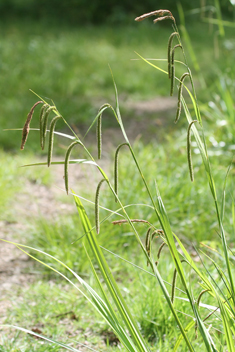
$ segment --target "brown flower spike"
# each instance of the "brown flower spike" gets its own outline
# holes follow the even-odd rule
[[[174,19],[173,15],[172,14],[169,10],[156,10],[142,15],[136,18],[135,17],[135,21],[139,21],[137,22],[143,21],[143,20],[152,16],[156,16],[160,18],[155,20],[154,19],[154,23],[158,21],[159,20],[161,20],[169,18]]]
[[[23,128],[22,133],[21,150],[23,150],[29,133],[30,127],[30,122],[31,122],[34,110],[37,105],[43,103],[43,101],[39,101],[35,103],[31,109],[27,117],[27,119]]]

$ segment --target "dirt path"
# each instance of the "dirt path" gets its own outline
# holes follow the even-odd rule
[[[20,243],[24,243],[27,236],[27,231],[31,231],[30,224],[39,217],[46,218],[53,221],[63,213],[71,214],[76,212],[72,196],[66,196],[64,190],[63,165],[51,166],[52,182],[52,186],[46,186],[32,181],[26,180],[24,185],[24,189],[14,197],[14,202],[12,205],[15,216],[15,221],[11,222],[5,221],[0,221],[0,238],[9,241]],[[11,307],[11,300],[12,292],[16,293],[18,288],[26,287],[36,279],[35,273],[31,274],[29,270],[33,268],[33,264],[29,257],[13,245],[9,243],[0,241],[0,324],[3,323],[7,316],[7,309]],[[79,165],[72,165],[70,168],[69,184],[71,188],[75,189],[87,186],[87,178],[89,178],[89,184],[96,186],[98,174],[94,172],[94,168],[89,168]],[[108,166],[108,159],[106,158],[101,163],[102,167]]]

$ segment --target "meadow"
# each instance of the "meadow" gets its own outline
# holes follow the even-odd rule
[[[123,27],[88,27],[82,28],[19,22],[1,25],[1,95],[2,105],[0,115],[1,126],[5,129],[22,128],[30,108],[37,99],[31,89],[49,102],[53,102],[79,136],[83,136],[96,115],[101,105],[107,102],[115,105],[115,93],[108,63],[111,68],[118,88],[121,113],[140,165],[156,202],[158,198],[155,189],[155,181],[159,189],[173,229],[197,264],[201,272],[210,272],[212,278],[218,279],[219,273],[215,262],[227,273],[214,204],[209,188],[198,146],[192,136],[192,153],[195,182],[190,181],[187,157],[187,136],[188,124],[183,113],[178,125],[174,124],[177,102],[177,92],[175,88],[175,108],[167,108],[170,82],[164,74],[154,69],[138,58],[135,52],[147,58],[167,58],[167,43],[171,30],[171,25],[157,26],[147,23]],[[25,192],[25,185],[31,185],[33,199],[34,186],[42,185],[50,194],[53,183],[63,187],[63,171],[55,165],[55,171],[41,167],[18,168],[19,166],[45,160],[48,151],[39,152],[39,133],[31,130],[24,152],[15,151],[20,147],[21,131],[0,131],[2,145],[0,182],[1,200],[1,224],[22,223],[24,227],[12,235],[8,233],[7,239],[34,247],[55,257],[70,267],[93,287],[100,289],[90,269],[90,263],[80,239],[84,232],[72,196],[66,196],[64,192],[56,193],[56,204],[64,204],[59,212],[52,204],[51,215],[47,216],[43,210],[32,217],[27,202],[19,204],[18,195]],[[185,51],[192,70],[202,117],[210,162],[221,210],[228,247],[233,252],[235,228],[235,218],[233,176],[234,126],[234,49],[233,28],[225,27],[225,36],[218,36],[216,28],[195,21],[186,26],[191,42],[185,36]],[[14,290],[9,298],[11,305],[3,314],[2,323],[20,326],[83,351],[91,349],[109,351],[124,350],[108,325],[78,292],[47,267],[31,260],[24,272],[34,272],[33,279]],[[155,276],[148,267],[130,224],[113,225],[112,221],[118,218],[112,213],[112,218],[102,222],[98,238],[100,246],[107,248],[106,259],[145,340],[151,351],[166,351],[173,350],[180,331]],[[119,179],[119,198],[127,204],[141,204],[145,206],[129,206],[128,215],[130,219],[143,219],[152,224],[156,222],[154,213],[148,209],[149,197],[128,150],[123,149],[120,156]],[[60,347],[16,330],[2,329],[0,340],[0,351],[61,351]],[[105,112],[103,118],[103,167],[109,178],[113,178],[113,160],[116,146],[123,142],[115,120],[110,112]],[[70,165],[70,185],[76,194],[94,202],[97,183],[101,180],[87,165]],[[170,288],[174,271],[174,264],[167,248],[163,248],[159,262],[159,270]],[[217,318],[204,322],[208,329],[212,329],[222,352],[227,350],[220,314],[215,313]],[[192,312],[187,300],[176,299],[173,306],[187,326],[192,318]],[[138,101],[151,101],[156,97],[161,97],[167,107],[159,111],[138,111]],[[100,196],[101,207],[108,209],[119,209],[113,196],[105,187]],[[55,140],[54,153],[59,160],[63,159],[68,145],[59,135]],[[202,287],[191,267],[186,274],[195,295],[199,295]],[[85,139],[90,153],[96,153],[95,125]],[[47,256],[45,263],[72,280],[72,275],[63,267]],[[189,333],[196,350],[207,350],[201,337],[197,338],[193,328]],[[91,224],[95,225],[94,204],[83,201]],[[143,243],[149,226],[140,222],[136,227]],[[152,245],[156,254],[162,244],[160,235]],[[182,342],[177,351],[188,351],[188,346]],[[38,119],[34,116],[31,127],[38,128]],[[41,254],[29,251],[39,260],[45,260]],[[108,215],[104,209],[100,209],[100,220]],[[157,63],[167,71],[167,61]],[[57,129],[68,132],[58,121]],[[177,282],[179,293],[183,290],[182,284]],[[207,296],[206,304],[212,304],[212,298]],[[79,150],[79,158],[84,158],[84,152]],[[227,179],[226,174],[230,165],[231,169]],[[45,197],[44,201],[48,203],[52,200]],[[202,315],[207,315],[201,307]]]

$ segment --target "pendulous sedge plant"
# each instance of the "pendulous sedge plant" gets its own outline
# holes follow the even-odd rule
[[[179,328],[179,334],[172,351],[177,351],[183,340],[189,351],[196,351],[198,339],[206,352],[222,351],[235,352],[235,297],[234,272],[231,262],[232,258],[227,243],[223,226],[223,214],[220,210],[205,140],[202,121],[198,104],[191,71],[188,66],[180,36],[174,17],[169,10],[158,10],[137,17],[135,21],[141,21],[152,16],[156,16],[154,23],[164,20],[168,20],[172,22],[173,31],[169,38],[167,51],[168,65],[167,72],[161,69],[150,61],[137,54],[141,59],[156,69],[167,75],[170,82],[170,96],[174,93],[175,81],[178,81],[178,102],[175,123],[179,120],[183,108],[188,125],[187,146],[187,154],[190,178],[194,181],[191,148],[191,135],[193,134],[200,152],[209,186],[214,202],[223,250],[223,257],[224,271],[210,258],[215,267],[219,277],[214,279],[205,266],[205,270],[201,270],[180,239],[173,231],[162,199],[156,185],[157,199],[151,191],[132,146],[126,134],[120,113],[117,89],[114,81],[116,104],[115,108],[108,104],[102,105],[90,128],[97,122],[97,138],[98,160],[102,155],[102,116],[106,109],[111,109],[114,116],[122,131],[124,142],[117,147],[114,162],[114,180],[110,180],[103,169],[99,165],[89,151],[54,105],[49,104],[41,98],[31,109],[23,130],[21,149],[23,149],[30,129],[29,125],[37,105],[42,104],[39,116],[40,145],[42,149],[46,147],[46,135],[48,131],[48,118],[53,114],[49,129],[48,160],[42,165],[64,164],[65,191],[73,195],[84,231],[81,240],[89,260],[92,272],[99,288],[99,294],[71,269],[54,257],[42,252],[42,254],[53,259],[69,270],[77,280],[79,284],[74,284],[68,277],[41,261],[40,262],[55,271],[65,279],[87,298],[109,325],[117,336],[126,351],[140,352],[155,351],[158,346],[151,347],[141,333],[138,323],[132,314],[108,265],[104,255],[104,249],[100,247],[97,235],[102,229],[101,224],[114,216],[119,218],[112,223],[118,226],[127,223],[134,234],[140,249],[157,281],[161,288],[166,301]],[[119,177],[118,170],[120,166],[118,162],[120,152],[123,146],[127,146],[146,191],[149,202],[148,206],[155,215],[155,223],[150,223],[144,219],[131,219],[128,214],[128,204],[124,204],[119,197],[118,189]],[[86,163],[96,167],[101,176],[101,180],[98,184],[94,203],[95,221],[95,226],[92,226],[79,196],[69,189],[69,165]],[[60,118],[70,129],[72,135],[59,134],[73,140],[66,151],[65,160],[60,162],[52,162],[53,145],[56,123]],[[162,253],[165,249],[169,251],[175,268],[169,293],[158,267],[158,263],[161,259]],[[104,186],[109,189],[118,204],[118,209],[112,210],[106,209],[110,214],[105,218],[101,220],[99,214],[100,204],[99,200]],[[183,300],[187,302],[191,309],[190,321],[186,323],[186,319],[179,314],[175,307],[175,300]],[[184,62],[178,62],[185,67],[185,73],[178,79],[175,68],[177,48],[183,52]],[[76,145],[85,150],[88,159],[70,159],[71,153]],[[201,288],[200,294],[196,297],[196,290],[191,284],[188,275],[189,271],[194,273]],[[73,351],[79,350],[55,341],[20,327],[15,328],[45,339]],[[145,241],[142,240],[135,223],[143,222],[148,225]],[[218,338],[213,328],[217,318],[219,320],[222,332],[222,338]],[[183,89],[190,97],[193,108],[191,112],[183,97]],[[41,252],[22,244],[14,244],[24,252],[31,251]],[[177,284],[181,287],[187,298],[176,297]],[[161,241],[157,251],[153,250],[152,242],[157,236]],[[207,295],[215,304],[207,305],[202,302]],[[207,314],[200,312],[202,306],[209,310]],[[185,78],[189,78],[190,88],[185,84]],[[210,318],[212,328],[208,327],[206,321]],[[220,209],[224,209],[224,198]],[[196,335],[191,333],[195,327]],[[196,118],[192,119],[192,112]],[[30,253],[29,255],[39,261]],[[173,45],[174,40],[178,42]]]

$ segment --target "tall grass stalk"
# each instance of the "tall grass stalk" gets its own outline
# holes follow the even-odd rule
[[[98,157],[101,157],[102,142],[101,133],[101,117],[105,110],[110,108],[122,132],[124,140],[123,145],[127,145],[136,168],[146,190],[146,202],[155,214],[156,223],[150,223],[150,230],[147,234],[148,238],[144,242],[135,223],[128,213],[128,204],[124,204],[118,195],[118,173],[115,174],[115,185],[109,178],[106,173],[96,161],[83,142],[76,134],[63,116],[59,112],[55,105],[51,106],[39,96],[40,102],[49,105],[46,110],[47,116],[42,118],[43,122],[40,126],[41,139],[44,148],[47,128],[47,121],[50,111],[54,114],[50,128],[50,142],[48,148],[48,162],[39,164],[52,165],[53,138],[56,118],[61,118],[71,132],[74,140],[67,149],[65,161],[59,162],[65,165],[65,188],[68,194],[69,188],[69,178],[68,165],[74,163],[86,163],[96,167],[102,179],[98,186],[95,202],[96,222],[97,233],[102,231],[102,222],[108,220],[109,216],[100,221],[99,216],[100,200],[102,196],[101,182],[105,181],[119,207],[118,211],[109,209],[111,216],[120,214],[129,225],[144,256],[156,279],[161,288],[166,301],[179,328],[180,333],[174,347],[174,352],[178,349],[183,340],[189,351],[196,351],[196,344],[192,337],[191,330],[195,325],[199,333],[200,340],[207,352],[221,351],[221,343],[206,325],[205,321],[209,318],[202,314],[199,307],[203,305],[202,300],[207,295],[212,299],[222,322],[226,349],[230,352],[234,352],[235,314],[235,297],[234,274],[224,229],[223,224],[223,214],[220,210],[213,176],[207,150],[206,140],[203,129],[203,125],[198,104],[191,71],[187,63],[179,32],[172,14],[167,10],[159,10],[140,16],[135,20],[140,21],[151,16],[156,16],[155,23],[164,20],[170,20],[173,24],[174,35],[183,51],[185,61],[180,63],[186,68],[186,72],[190,79],[191,89],[187,87],[185,81],[175,76],[174,57],[174,48],[168,45],[168,67],[171,71],[167,72],[140,56],[144,61],[180,83],[180,90],[178,106],[182,106],[188,123],[188,156],[189,172],[193,182],[193,174],[191,154],[191,132],[195,139],[202,158],[210,192],[213,197],[223,251],[223,259],[225,266],[225,272],[209,257],[211,261],[215,266],[219,279],[214,279],[205,265],[205,271],[196,263],[178,236],[173,232],[168,215],[156,183],[154,192],[147,182],[137,156],[127,136],[122,120],[119,105],[117,88],[113,78],[116,101],[115,108],[108,104],[103,105],[100,109],[91,126],[98,122],[97,135],[97,141]],[[39,261],[55,271],[67,280],[89,300],[113,330],[127,351],[143,352],[151,351],[150,344],[142,335],[138,324],[125,300],[108,264],[99,243],[99,239],[95,233],[80,198],[73,193],[78,212],[84,231],[84,236],[81,236],[85,252],[90,263],[91,270],[96,280],[99,290],[99,294],[71,269],[57,259],[45,253],[41,253],[52,258],[72,273],[79,283],[87,293],[82,290],[63,274],[49,266],[43,261]],[[172,259],[175,269],[171,293],[167,289],[162,275],[158,269],[157,262],[159,255],[152,250],[151,243],[152,239],[151,232],[156,232],[167,247]],[[175,297],[174,290],[177,280],[186,294],[186,300],[190,306],[191,318],[189,323],[179,314],[174,305],[174,301],[182,298]],[[197,291],[191,284],[188,275],[189,270],[192,270],[204,292],[203,296],[196,297]],[[70,160],[71,151],[76,144],[86,152],[87,159],[78,159]],[[193,110],[189,109],[182,92],[182,86],[191,99]],[[31,250],[40,251],[22,245],[14,244],[24,252],[26,247]],[[121,146],[118,146],[114,164],[117,171],[117,154]],[[157,230],[157,223],[160,223],[161,230]],[[210,314],[210,319],[214,319],[214,314]],[[180,111],[177,115],[177,120],[179,119]],[[215,318],[212,325],[217,323]],[[192,118],[193,113],[197,119]],[[199,66],[194,63],[199,71]],[[36,163],[30,165],[40,165]]]

